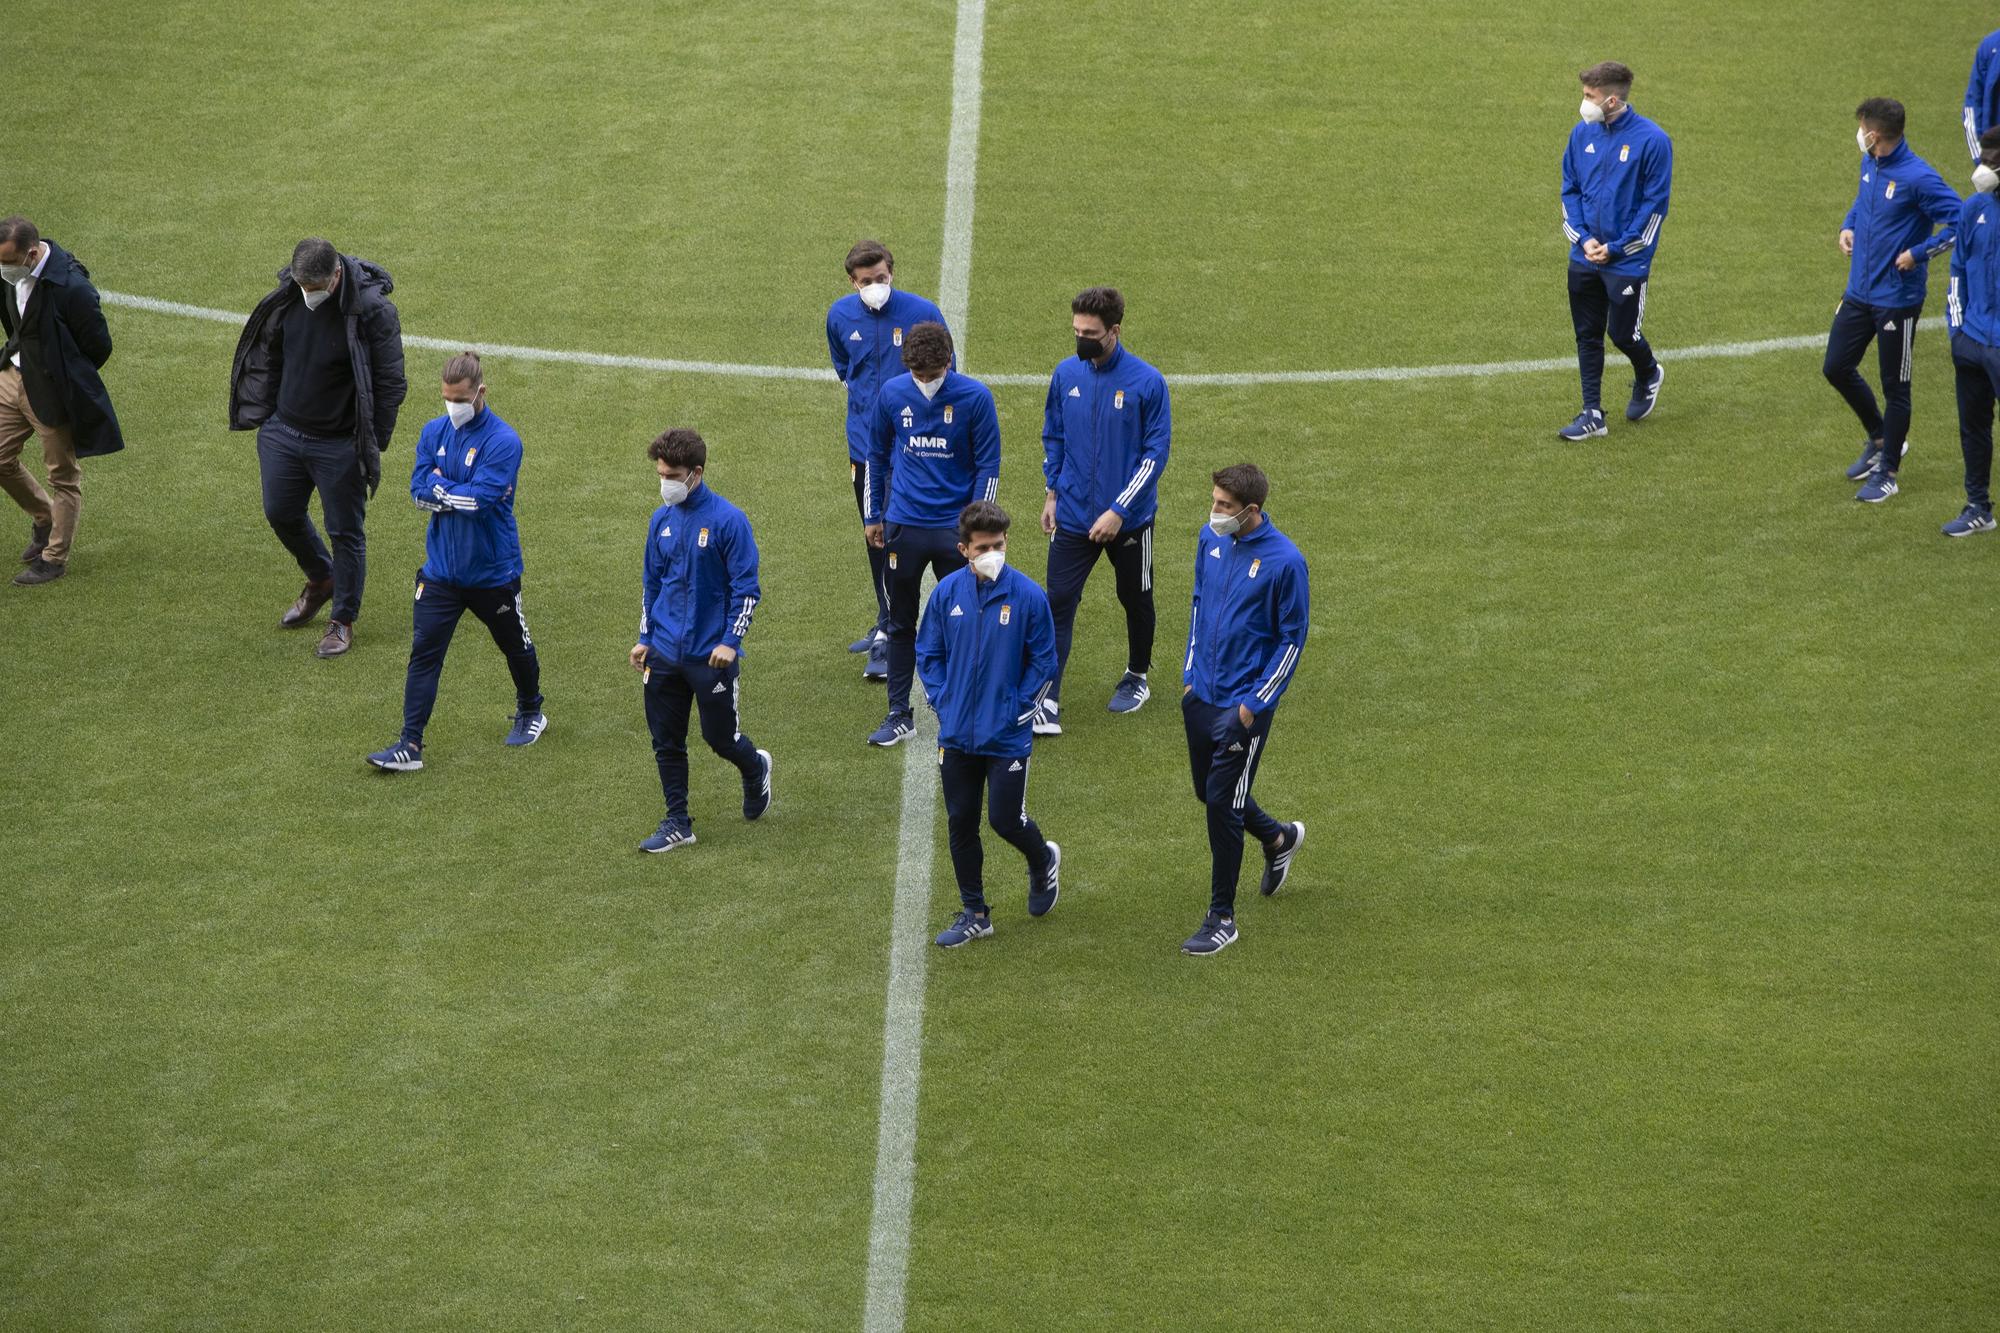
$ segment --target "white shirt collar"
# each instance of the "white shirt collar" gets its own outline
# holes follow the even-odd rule
[[[43,251],[42,257],[36,264],[30,274],[30,279],[39,279],[45,267],[52,252],[47,242],[44,240],[37,243]]]

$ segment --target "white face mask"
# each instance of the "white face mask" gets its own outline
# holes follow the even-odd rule
[[[866,285],[859,289],[860,298],[869,309],[879,311],[886,303],[891,292],[891,281],[885,280]]]
[[[1985,193],[1993,192],[2000,184],[2000,172],[1982,162],[1972,172],[1972,181],[1975,191]]]
[[[1605,109],[1597,103],[1586,97],[1580,101],[1579,112],[1580,118],[1587,123],[1599,124],[1605,122],[1606,118]]]
[[[1865,127],[1857,127],[1856,138],[1859,151],[1865,155],[1871,152],[1872,145],[1871,141],[1875,137],[1868,132]]]
[[[1243,524],[1243,515],[1240,511],[1235,514],[1224,514],[1218,511],[1212,511],[1208,519],[1208,526],[1217,536],[1230,536],[1237,532]]]
[[[1005,550],[991,550],[974,558],[969,562],[979,576],[988,581],[996,580],[1005,565]]]
[[[937,379],[930,381],[916,380],[917,386],[928,400],[933,400],[941,388],[944,381],[944,375],[941,374]]]
[[[679,480],[660,478],[660,493],[663,503],[670,505],[677,505],[685,501],[691,491],[686,483]]]
[[[445,400],[446,411],[454,428],[463,428],[477,412],[477,403]]]
[[[10,283],[18,283],[30,277],[33,271],[30,265],[0,264],[0,278]]]
[[[315,310],[327,300],[332,294],[330,289],[325,289],[314,291],[301,287],[302,296],[306,307],[309,311]]]

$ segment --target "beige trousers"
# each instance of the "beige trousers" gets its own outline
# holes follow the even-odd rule
[[[50,427],[38,419],[30,406],[20,371],[9,362],[0,371],[0,490],[4,490],[36,525],[47,524],[52,528],[41,559],[56,564],[65,563],[80,515],[81,503],[81,473],[69,430]],[[29,435],[39,435],[49,484],[47,493],[20,460]]]

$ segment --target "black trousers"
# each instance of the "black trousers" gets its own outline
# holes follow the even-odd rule
[[[257,442],[264,510],[268,523],[310,581],[333,578],[332,620],[350,623],[357,619],[366,575],[365,513],[368,490],[353,439],[307,436],[274,415],[258,429]],[[331,554],[311,520],[308,504],[313,491],[319,491],[328,536],[333,540]]]
[[[1281,825],[1257,804],[1250,794],[1276,709],[1257,714],[1252,726],[1245,728],[1235,706],[1218,707],[1190,692],[1183,695],[1182,707],[1195,795],[1205,805],[1212,866],[1210,911],[1231,917],[1242,863],[1245,829],[1263,844],[1280,835]]]
[[[1054,621],[1058,663],[1048,698],[1059,701],[1062,678],[1072,646],[1075,616],[1088,578],[1101,552],[1108,555],[1113,569],[1117,595],[1125,613],[1128,644],[1128,670],[1142,675],[1150,670],[1156,625],[1152,572],[1153,525],[1124,530],[1106,547],[1081,534],[1058,528],[1050,543],[1046,583]]]
[[[983,848],[980,831],[981,796],[986,795],[990,827],[1026,857],[1029,889],[1039,886],[1047,874],[1049,857],[1045,839],[1024,808],[1030,758],[981,755],[940,748],[940,772],[947,813],[950,853],[963,907],[980,913],[988,910],[983,894]]]
[[[1823,373],[1855,413],[1870,440],[1882,440],[1889,472],[1894,470],[1909,431],[1912,404],[1911,371],[1915,329],[1922,306],[1892,309],[1872,306],[1844,299],[1836,311],[1828,337]],[[1874,393],[1857,369],[1871,340],[1878,338],[1878,361],[1886,412],[1879,410]]]
[[[863,543],[868,559],[871,586],[874,592],[878,615],[876,625],[878,631],[885,630],[888,618],[888,603],[885,576],[887,564],[886,549],[873,546],[864,536]],[[863,465],[850,461],[850,468],[857,513],[866,524],[866,482]]]
[[[1607,335],[1632,364],[1637,385],[1649,384],[1657,369],[1657,361],[1641,330],[1648,279],[1607,273],[1593,266],[1588,269],[1571,268],[1568,272],[1569,300],[1577,346],[1584,407],[1602,411],[1601,392],[1604,364],[1603,342]]]
[[[956,530],[919,528],[896,524],[885,525],[886,582],[888,599],[887,650],[889,712],[910,712],[910,694],[915,672],[915,639],[920,610],[922,578],[926,566],[933,570],[939,579],[967,565],[959,553]]]
[[[1951,340],[1959,418],[1960,439],[1965,469],[1965,487],[1968,503],[1991,509],[1990,485],[1996,401],[2000,401],[2000,348],[1984,345],[1961,333],[1955,333]]]
[[[464,588],[425,579],[420,571],[415,584],[412,645],[406,680],[402,740],[420,745],[433,709],[444,660],[459,620],[468,610],[485,625],[506,659],[515,685],[518,711],[533,713],[541,707],[538,657],[524,617],[519,581],[492,588]]]
[[[668,816],[688,819],[689,774],[687,736],[691,708],[698,710],[702,740],[718,755],[736,767],[745,781],[762,778],[762,762],[751,739],[740,731],[738,705],[741,659],[719,669],[704,660],[673,662],[656,653],[649,653],[644,675],[644,705]]]

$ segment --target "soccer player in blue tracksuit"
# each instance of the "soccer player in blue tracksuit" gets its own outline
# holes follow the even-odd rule
[[[1986,131],[2000,125],[2000,31],[1995,31],[1981,40],[1976,48],[1965,97],[1963,120],[1968,150],[1976,164],[1982,157],[1981,139]]]
[[[1212,863],[1211,904],[1202,924],[1181,948],[1198,957],[1217,953],[1238,938],[1234,907],[1246,828],[1262,845],[1266,864],[1260,891],[1268,897],[1282,887],[1306,831],[1303,822],[1281,823],[1262,810],[1250,794],[1279,701],[1295,676],[1310,622],[1308,571],[1303,555],[1264,513],[1270,483],[1255,465],[1239,464],[1214,473],[1211,517],[1198,536],[1182,703],[1195,795],[1205,804]]]
[[[1128,664],[1107,705],[1111,713],[1132,713],[1147,701],[1156,622],[1152,578],[1153,529],[1159,480],[1168,460],[1171,430],[1170,400],[1163,376],[1123,346],[1121,332],[1125,301],[1115,288],[1093,286],[1071,302],[1077,354],[1059,364],[1052,376],[1046,402],[1043,436],[1046,495],[1040,526],[1050,538],[1046,581],[1055,618],[1058,661],[1055,684],[1034,724],[1036,734],[1060,734],[1058,711],[1062,675],[1070,653],[1076,612],[1088,577],[1102,551],[1109,555],[1127,627]]]
[[[939,718],[939,765],[948,818],[949,846],[963,907],[935,942],[947,949],[993,933],[983,888],[983,850],[979,830],[981,797],[986,795],[990,826],[1028,860],[1028,914],[1039,918],[1055,906],[1059,891],[1060,846],[1045,839],[1025,808],[1032,742],[1031,720],[1039,700],[1047,693],[1056,664],[1052,615],[1046,595],[1030,578],[1006,565],[1005,552],[1010,516],[990,501],[976,501],[964,507],[957,523],[958,549],[965,566],[941,579],[931,594],[917,645],[917,662],[929,702]]]
[[[1967,501],[1961,514],[1941,530],[1950,537],[1995,530],[1989,489],[1996,399],[2000,394],[2000,127],[1989,127],[1980,135],[1981,160],[1973,175],[1974,193],[1962,206],[1957,228],[1957,244],[1951,260],[1947,310],[1954,367]]]
[[[914,733],[909,694],[915,671],[915,645],[923,572],[929,566],[941,579],[966,564],[958,549],[957,518],[967,503],[996,498],[1000,463],[1000,436],[993,396],[983,383],[951,370],[952,340],[942,324],[925,322],[905,333],[902,355],[909,372],[885,382],[877,397],[871,420],[863,533],[871,544],[884,549],[888,604],[888,713],[883,723],[867,739],[872,746],[891,747]]]
[[[1829,334],[1823,373],[1860,419],[1866,433],[1859,458],[1846,470],[1848,479],[1864,481],[1855,499],[1879,504],[1897,493],[1896,475],[1906,450],[1911,414],[1911,371],[1917,321],[1924,301],[1928,260],[1951,249],[1960,200],[1939,174],[1912,151],[1903,138],[1905,108],[1892,98],[1871,98],[1857,107],[1857,142],[1862,154],[1857,197],[1842,222],[1838,243],[1851,260],[1849,278]],[[1878,409],[1874,394],[1857,369],[1871,339],[1876,339],[1886,413]],[[1933,236],[1933,222],[1945,225]]]
[[[444,365],[442,391],[447,413],[427,423],[420,434],[409,488],[415,504],[431,514],[426,537],[426,559],[416,575],[413,609],[413,640],[406,678],[403,729],[398,743],[366,757],[369,764],[391,772],[422,769],[424,732],[434,706],[444,658],[460,618],[468,610],[485,624],[507,661],[518,699],[506,745],[531,745],[545,730],[538,657],[524,618],[521,594],[523,563],[513,507],[523,445],[516,431],[489,408],[480,359],[470,351],[452,357]]]
[[[760,595],[758,550],[745,513],[704,483],[707,448],[700,434],[690,429],[670,429],[653,441],[648,450],[659,478],[662,504],[650,518],[643,567],[643,596],[639,638],[628,657],[643,678],[645,711],[666,805],[666,815],[654,833],[639,844],[643,852],[666,852],[696,842],[688,806],[687,734],[690,708],[698,710],[702,737],[713,751],[738,769],[742,781],[744,818],[758,820],[772,804],[772,758],[741,731],[738,708],[742,645]]]
[[[1570,245],[1568,275],[1569,301],[1577,344],[1583,407],[1574,421],[1557,432],[1560,438],[1576,441],[1608,434],[1601,403],[1605,336],[1631,361],[1635,378],[1625,415],[1630,422],[1646,418],[1655,408],[1665,372],[1641,331],[1648,283],[1670,197],[1673,147],[1667,133],[1627,104],[1634,73],[1626,65],[1608,60],[1581,71],[1580,123],[1572,130],[1561,164],[1563,227]]]
[[[846,436],[855,503],[865,522],[865,467],[868,459],[870,414],[882,384],[902,373],[901,351],[906,333],[920,322],[947,323],[938,307],[926,299],[893,287],[894,258],[880,241],[864,239],[849,249],[844,267],[853,292],[835,301],[827,313],[826,331],[833,371],[846,387]],[[863,678],[885,679],[888,610],[885,574],[886,554],[880,546],[864,541],[878,614],[869,632],[849,645],[849,652],[868,653]]]

